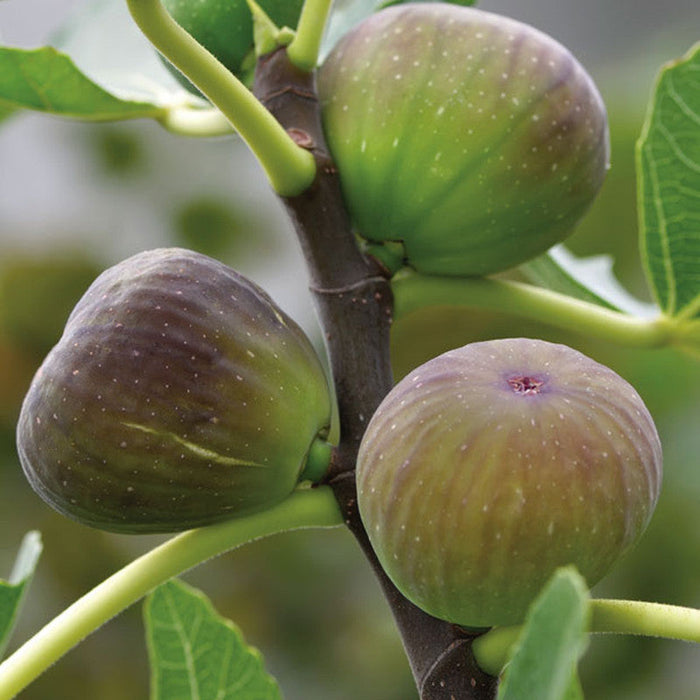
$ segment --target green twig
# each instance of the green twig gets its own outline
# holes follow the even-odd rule
[[[256,539],[285,531],[305,528],[330,527],[342,524],[343,520],[332,492],[328,487],[296,491],[283,502],[265,511],[219,524],[182,533],[137,559],[104,581],[62,612],[0,665],[0,700],[8,700],[13,697],[69,650],[110,619],[140,599],[157,586],[212,557]]]
[[[700,610],[686,607],[640,601],[601,599],[594,599],[589,602],[591,615],[590,632],[602,634],[621,634],[667,638],[689,642],[700,643]],[[496,627],[474,641],[472,649],[479,665],[484,671],[496,676],[502,671],[509,659],[521,632],[523,626]]]
[[[305,0],[299,21],[295,37],[289,45],[287,51],[291,63],[303,71],[310,72],[316,68],[323,34],[331,5],[331,0]]]
[[[245,86],[212,55],[197,42],[172,19],[159,0],[126,0],[133,19],[150,42],[187,77],[220,110],[250,147],[264,168],[275,191],[282,196],[295,196],[304,191],[314,179],[316,170],[314,158],[310,152],[298,146],[282,127]]]
[[[641,318],[612,310],[553,291],[520,282],[488,278],[426,276],[411,272],[401,272],[392,280],[395,303],[395,319],[399,319],[418,309],[429,306],[469,307],[514,314],[576,332],[624,345],[647,348],[665,346],[679,340],[683,325],[664,315],[651,319]]]

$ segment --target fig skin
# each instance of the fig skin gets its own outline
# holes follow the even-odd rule
[[[18,451],[25,474],[36,491],[57,510],[85,524],[111,531],[137,533],[178,531],[261,510],[284,499],[296,486],[313,442],[325,436],[330,418],[330,398],[324,371],[305,333],[257,286],[217,260],[187,250],[172,248],[142,252],[105,271],[97,278],[71,313],[63,335],[37,372],[23,403],[17,429]]]
[[[442,3],[411,3],[385,9],[361,22],[338,42],[319,70],[318,83],[325,135],[338,169],[346,203],[361,236],[373,242],[403,241],[407,263],[422,273],[448,275],[481,275],[502,271],[534,257],[569,235],[600,189],[608,166],[609,150],[606,110],[591,77],[565,47],[536,29],[515,20],[475,9]]]
[[[471,628],[521,623],[527,608],[557,567],[573,564],[593,586],[643,532],[653,512],[660,490],[662,471],[661,444],[651,416],[634,388],[613,371],[568,347],[539,340],[518,338],[473,343],[435,358],[407,375],[388,395],[370,421],[359,452],[357,470],[359,511],[373,546],[386,572],[406,597],[433,616]]]

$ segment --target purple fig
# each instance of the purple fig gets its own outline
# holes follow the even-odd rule
[[[36,374],[23,403],[17,431],[18,449],[24,471],[35,490],[59,511],[91,526],[122,532],[178,531],[263,509],[285,498],[296,487],[311,451],[312,460],[325,453],[322,444],[330,419],[330,398],[324,371],[306,335],[260,288],[215,259],[174,247],[137,254],[102,273],[75,307],[61,337]]]
[[[543,33],[516,20],[467,7],[437,2],[405,4],[380,11],[363,21],[340,40],[319,70],[318,87],[326,138],[337,165],[346,202],[361,236],[373,242],[403,241],[407,262],[420,272],[447,275],[481,275],[503,270],[536,256],[569,235],[603,184],[609,153],[606,110],[591,77],[565,47]]]
[[[636,390],[616,373],[569,347],[531,339],[507,339],[474,343],[439,356],[411,372],[389,394],[370,421],[360,449],[357,471],[359,509],[371,542],[387,574],[408,598],[431,615],[471,628],[522,622],[525,610],[557,567],[573,564],[593,586],[638,538],[651,518],[659,493],[662,473],[661,445],[652,418]]]

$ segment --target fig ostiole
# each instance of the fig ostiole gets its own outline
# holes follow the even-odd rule
[[[330,396],[324,369],[304,332],[256,285],[212,257],[171,247],[138,254],[101,273],[74,308],[62,336],[38,370],[24,400],[17,428],[17,445],[23,469],[34,489],[55,509],[86,524],[108,530],[133,533],[179,531],[258,511],[283,500],[296,486],[302,474],[322,475],[329,452],[324,442],[330,419]]]
[[[361,445],[357,466],[358,506],[368,535],[383,567],[404,595],[431,615],[469,628],[521,623],[527,608],[557,567],[574,564],[592,587],[637,540],[651,518],[660,490],[662,471],[661,445],[653,420],[636,390],[615,372],[567,346],[520,338],[477,342],[439,356],[409,373],[388,395],[371,419]]]
[[[606,111],[599,92],[587,72],[565,47],[536,29],[515,20],[476,9],[438,2],[405,4],[383,10],[365,19],[338,42],[319,70],[318,85],[325,134],[338,170],[346,203],[361,236],[373,242],[403,241],[407,263],[422,273],[448,275],[482,275],[504,270],[538,255],[570,234],[600,189],[607,169],[609,152]]]

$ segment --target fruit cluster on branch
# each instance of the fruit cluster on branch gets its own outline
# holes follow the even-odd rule
[[[402,266],[435,276],[473,276],[501,272],[537,255],[570,233],[599,190],[609,162],[607,119],[600,95],[585,70],[563,46],[523,23],[473,9],[440,3],[411,3],[377,12],[343,37],[316,73],[295,66],[283,46],[256,60],[253,93],[299,146],[313,155],[317,177],[301,194],[283,199],[304,251],[328,352],[339,419],[339,443],[328,447],[331,396],[324,371],[306,336],[259,287],[213,259],[181,249],[148,250],[102,273],[73,311],[63,336],[37,373],[25,400],[18,428],[19,455],[30,483],[54,508],[89,525],[124,532],[176,531],[264,510],[286,498],[304,479],[332,485],[346,521],[374,567],[395,614],[422,699],[494,697],[497,680],[477,668],[469,644],[480,628],[521,622],[530,604],[556,567],[574,563],[592,586],[639,537],[652,515],[661,484],[661,448],[653,421],[636,391],[615,373],[568,347],[530,339],[489,340],[453,350],[417,368],[394,387],[389,352],[392,306],[391,273]],[[169,12],[236,76],[248,74],[253,28],[248,23],[223,46],[215,24],[248,12],[244,2],[218,2],[218,12],[204,18],[185,0],[165,0]],[[271,2],[260,2],[273,19],[294,25],[302,4]]]

